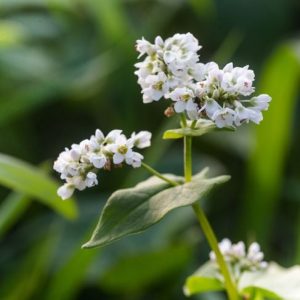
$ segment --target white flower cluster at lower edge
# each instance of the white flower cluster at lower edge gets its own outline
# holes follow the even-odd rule
[[[234,67],[232,63],[227,64],[224,68],[220,68],[215,62],[211,62],[204,64],[200,62],[198,52],[201,48],[198,41],[191,33],[185,34],[176,34],[164,41],[160,36],[156,37],[154,45],[144,39],[137,41],[136,48],[140,54],[139,58],[145,55],[145,59],[135,65],[137,69],[135,73],[138,77],[138,82],[142,89],[143,99],[144,104],[163,99],[171,101],[171,106],[176,113],[185,113],[190,120],[207,119],[213,121],[218,128],[239,126],[243,123],[253,122],[257,124],[263,119],[262,111],[267,110],[271,99],[270,95],[262,94],[251,98],[251,96],[255,90],[253,86],[255,75],[253,71],[247,66],[243,67]]]
[[[244,242],[241,241],[235,244],[232,243],[229,239],[225,238],[219,243],[219,247],[222,254],[225,260],[229,265],[236,278],[238,278],[243,272],[248,271],[256,271],[264,269],[268,266],[267,262],[263,261],[265,255],[261,251],[259,243],[254,242],[249,246],[247,250],[246,249]],[[209,255],[211,261],[216,262],[216,255],[212,250]]]
[[[71,197],[75,189],[82,190],[87,187],[91,187],[97,185],[98,181],[96,173],[100,169],[110,170],[114,166],[120,166],[123,162],[135,168],[139,168],[144,157],[139,153],[134,151],[133,148],[136,147],[140,149],[149,147],[151,143],[151,133],[147,131],[142,131],[138,133],[133,133],[128,140],[121,130],[112,130],[106,137],[98,128],[93,136],[77,144],[73,144],[70,149],[67,148],[62,152],[54,163],[54,170],[61,174],[60,177],[67,182],[58,189],[57,193],[64,200]]]

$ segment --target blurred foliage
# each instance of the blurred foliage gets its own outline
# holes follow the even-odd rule
[[[269,110],[266,114],[263,123],[255,129],[256,143],[249,158],[248,165],[247,189],[245,195],[243,222],[244,220],[243,229],[251,231],[257,235],[257,239],[267,247],[272,226],[277,208],[277,204],[279,199],[278,195],[282,186],[281,183],[284,178],[283,169],[293,133],[294,112],[296,109],[296,103],[300,73],[299,46],[295,43],[289,43],[278,47],[275,52],[266,63],[260,84],[262,92],[270,91],[272,95],[272,104]]]
[[[153,146],[145,152],[145,161],[163,171],[182,175],[182,163],[178,158],[182,153],[181,142],[161,141],[163,131],[173,127],[177,120],[163,118],[164,103],[143,106],[133,67],[137,56],[134,49],[135,40],[143,36],[151,40],[157,35],[168,36],[178,32],[192,32],[202,43],[201,59],[206,62],[213,58],[222,65],[231,60],[238,65],[249,64],[256,72],[259,91],[271,94],[273,101],[263,123],[259,127],[246,126],[233,133],[215,133],[194,140],[194,173],[208,165],[217,174],[221,172],[232,174],[232,180],[214,194],[204,203],[219,237],[236,237],[246,240],[258,238],[268,251],[267,257],[287,265],[300,263],[300,242],[299,219],[300,213],[299,110],[299,0],[255,0],[250,2],[235,0],[109,0],[0,0],[0,153],[0,181],[3,186],[0,191],[0,299],[184,299],[181,287],[185,279],[196,267],[207,259],[208,248],[189,208],[172,212],[167,218],[142,235],[127,238],[105,248],[86,251],[80,249],[80,245],[89,237],[102,207],[112,191],[118,188],[131,186],[148,176],[143,170],[120,169],[100,177],[100,186],[77,194],[79,217],[71,222],[65,218],[75,216],[75,204],[59,201],[55,195],[57,181],[40,164],[45,161],[54,159],[63,148],[92,134],[97,127],[106,132],[113,128],[121,128],[128,132],[146,129],[154,133]],[[222,295],[212,294],[197,299],[223,299]]]

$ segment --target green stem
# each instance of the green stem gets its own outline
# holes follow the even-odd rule
[[[208,220],[203,210],[198,203],[194,203],[192,207],[202,228],[204,234],[211,248],[214,252],[215,253],[217,262],[222,273],[224,278],[225,287],[227,291],[228,296],[230,300],[238,300],[239,298],[238,293],[236,287],[233,282],[227,266],[223,256],[219,248],[218,243],[216,237]]]
[[[192,137],[190,136],[185,136],[184,139],[184,170],[185,180],[186,182],[190,182],[192,179]]]
[[[211,248],[215,252],[217,262],[222,273],[224,278],[225,287],[230,300],[238,300],[239,298],[237,290],[235,284],[234,284],[227,266],[223,256],[219,248],[217,239],[211,226],[204,212],[199,204],[196,203],[192,205],[193,209],[202,228],[204,234]],[[192,137],[188,136],[184,136],[184,165],[185,181],[189,183],[192,179]],[[186,119],[184,123],[182,120],[182,124],[186,124]]]
[[[172,185],[173,186],[174,186],[181,185],[175,181],[172,180],[166,177],[148,165],[146,163],[142,162],[142,166],[149,172],[159,178]]]

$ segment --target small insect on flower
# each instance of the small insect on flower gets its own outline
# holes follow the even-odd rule
[[[121,130],[112,130],[106,137],[98,128],[93,136],[77,144],[73,144],[70,149],[67,148],[62,152],[54,163],[54,170],[61,174],[60,177],[67,182],[59,188],[57,192],[60,197],[64,200],[70,198],[76,189],[81,191],[87,187],[92,187],[98,184],[97,173],[99,169],[110,170],[112,166],[120,167],[123,162],[135,168],[140,167],[144,157],[140,153],[133,151],[134,146],[140,149],[148,147],[151,145],[151,133],[147,131],[142,131],[136,134],[134,132],[128,140]]]

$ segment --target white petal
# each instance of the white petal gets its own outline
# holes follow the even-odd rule
[[[190,99],[190,101],[189,99],[186,105],[186,110],[189,111],[197,111],[197,104]]]
[[[228,63],[223,69],[224,72],[231,72],[233,68],[233,63],[231,62],[232,63]]]
[[[141,149],[148,147],[151,145],[151,140],[152,134],[148,131],[142,131],[132,137],[134,142],[134,146]]]
[[[163,47],[164,45],[163,39],[159,36],[158,35],[155,39],[155,45],[159,47]]]
[[[99,169],[103,168],[107,161],[106,157],[103,155],[92,155],[90,158],[90,160],[94,167],[98,168]]]
[[[104,139],[104,135],[101,130],[97,129],[95,133],[95,136],[98,141],[103,141]]]
[[[177,101],[174,106],[175,111],[178,113],[180,113],[184,111],[186,107],[186,103],[182,101]]]
[[[86,177],[86,178],[85,182],[87,187],[92,187],[98,184],[97,175],[95,173],[91,172],[89,172]]]
[[[65,184],[58,189],[57,192],[58,196],[59,196],[64,200],[65,200],[71,197],[74,191],[74,186],[73,186],[70,184],[67,183]]]
[[[125,135],[124,134],[120,134],[122,135],[117,136],[115,142],[117,145],[126,145],[127,140]]]
[[[123,162],[124,160],[124,156],[121,154],[117,152],[117,154],[116,152],[113,156],[113,163],[115,164],[119,164]]]
[[[105,140],[109,143],[111,143],[115,142],[116,138],[121,135],[122,131],[122,130],[115,129],[117,130],[112,130],[112,131],[107,134],[109,135],[107,135]]]
[[[221,109],[221,106],[213,99],[209,99],[206,101],[205,108],[206,113],[210,119],[211,117],[212,119],[212,117],[215,113]]]

